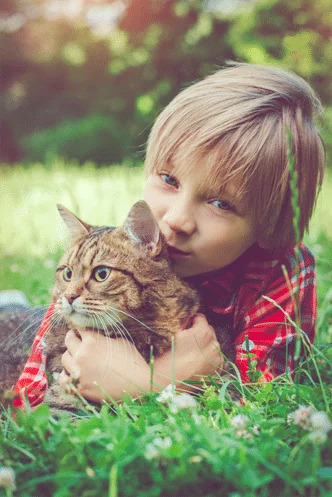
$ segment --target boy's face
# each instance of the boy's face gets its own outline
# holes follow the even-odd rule
[[[232,182],[228,184],[222,195],[218,186],[207,189],[208,180],[207,176],[208,172],[201,163],[191,165],[190,172],[177,167],[176,174],[171,172],[173,168],[168,166],[150,173],[146,181],[144,197],[158,222],[159,227],[167,242],[169,255],[176,273],[181,277],[188,277],[215,270],[229,265],[257,241],[255,234],[254,224],[248,213],[244,211],[238,203],[236,197],[237,186]]]

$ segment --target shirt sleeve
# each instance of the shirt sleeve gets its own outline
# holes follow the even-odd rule
[[[35,407],[42,403],[48,386],[48,382],[46,372],[46,358],[44,337],[49,328],[50,322],[54,312],[55,302],[52,302],[37,333],[32,346],[31,353],[23,370],[14,388],[16,396],[13,402],[13,407],[18,408],[24,408],[27,402],[31,407]]]
[[[306,347],[303,342],[310,346],[314,339],[317,306],[314,258],[307,248],[301,243],[298,251],[299,267],[298,277],[300,290],[297,298],[299,302],[301,330],[302,338],[298,336],[295,326],[291,323],[297,321],[296,310],[296,294],[297,282],[295,250],[279,265],[273,276],[245,315],[238,335],[235,340],[236,355],[235,362],[239,370],[243,382],[258,381],[268,382],[279,375],[286,372],[294,373],[294,365],[295,340],[301,340],[301,355],[305,354]],[[284,264],[289,278],[285,278],[281,265]],[[251,370],[255,369],[259,371],[258,375]],[[248,349],[251,354],[248,358]]]

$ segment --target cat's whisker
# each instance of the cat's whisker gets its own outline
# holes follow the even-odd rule
[[[102,316],[96,314],[92,316],[96,319],[97,326],[98,326],[98,322],[97,320],[99,320],[104,331],[105,336],[110,339],[110,335],[106,325],[104,325],[102,318]],[[108,349],[107,360],[105,374],[106,376],[109,366],[110,368],[112,356],[112,349],[109,341],[107,341]],[[98,328],[98,332],[99,330],[99,326]]]
[[[48,327],[47,333],[51,332],[51,331],[60,325],[61,325],[61,330],[67,327],[66,323],[64,320],[62,315],[58,315],[53,317]]]
[[[111,338],[109,331],[106,320],[108,317],[108,322],[112,330],[115,334],[116,337],[117,335],[117,331],[119,331],[121,336],[122,336],[121,331],[119,328],[118,324],[116,321],[115,316],[108,316],[104,314],[102,315],[98,314],[98,318],[99,318],[102,324],[105,334],[107,337]]]
[[[125,327],[122,322],[118,320],[116,315],[113,319],[110,315],[106,315],[107,316],[104,316],[105,321],[107,319],[110,323],[112,328],[116,335],[117,331],[120,336],[120,337],[126,340],[125,345],[125,346],[128,350],[128,355],[125,355],[125,356],[126,364],[128,359],[130,350],[129,341],[130,340],[135,347],[135,344],[129,332]],[[128,337],[127,339],[126,335],[127,333]],[[108,366],[109,364],[110,360],[109,362],[108,360]]]
[[[104,331],[104,335],[108,338],[112,338],[111,337],[108,329],[110,325],[113,331],[114,331],[115,335],[117,335],[117,331],[119,332],[121,337],[123,337],[123,334],[117,323],[108,316],[108,320],[109,324],[107,327],[106,317],[105,315],[95,314],[95,316],[96,320],[100,321],[102,327]],[[112,350],[110,346],[110,342],[108,342],[109,346],[109,352],[107,355],[107,360],[105,374],[106,376],[107,372],[107,371],[111,364],[112,356],[111,351],[112,353]],[[99,331],[99,326],[98,329]]]
[[[119,332],[122,338],[128,339],[133,343],[134,347],[135,345],[134,341],[130,333],[125,326],[121,320],[119,320],[117,315],[115,311],[114,316],[109,313],[111,312],[109,312],[104,316],[105,318],[108,317],[114,319],[114,324]],[[121,327],[122,329],[124,331],[121,331]],[[127,334],[128,338],[126,336]]]
[[[58,312],[54,315],[53,315],[48,327],[48,329],[44,335],[45,337],[55,329],[57,329],[57,333],[63,334],[62,332],[67,329],[68,329],[68,327],[65,321],[61,312]]]
[[[118,312],[127,316],[131,318],[140,324],[145,328],[153,333],[158,335],[158,333],[153,329],[140,320],[134,316],[120,309],[116,308],[116,312]]]
[[[121,338],[125,338],[128,342],[130,340],[133,344],[135,347],[134,339],[133,341],[132,337],[121,321],[120,321],[115,312],[114,316],[109,313],[107,314],[103,314],[103,316],[99,316],[99,317],[102,321],[103,318],[105,322],[108,321],[111,327],[115,334],[115,335],[119,334]],[[129,342],[128,344],[128,352],[129,350]],[[108,335],[109,337],[109,331],[108,333],[107,331]],[[106,325],[106,329],[108,328]]]
[[[21,338],[24,334],[28,334],[26,338],[29,338],[37,331],[35,327],[36,325],[41,323],[41,318],[40,314],[43,309],[39,308],[32,311],[6,338],[0,345],[1,347],[7,345],[5,346],[10,346],[14,344],[21,335]],[[28,326],[24,326],[26,322],[30,322]],[[19,329],[22,327],[23,328],[20,332]],[[32,318],[35,320],[31,323]],[[32,330],[31,332],[31,328],[35,328]]]
[[[131,335],[122,322],[120,321],[116,322],[116,320],[113,325],[114,325],[120,336],[122,338],[128,341],[128,352],[129,350],[129,341],[135,346],[134,340],[133,339]],[[108,319],[110,319],[110,316],[107,316]]]
[[[92,311],[88,314],[92,313],[102,321],[102,318],[105,318],[106,314],[105,313],[106,308],[105,307],[101,302],[94,302],[94,304],[93,305],[89,304],[89,311]],[[104,326],[104,323],[101,324],[105,332],[105,335],[110,337],[109,332]],[[116,319],[114,320],[113,320],[111,324],[115,324],[116,320],[117,317],[115,312],[114,311],[114,316],[111,317]],[[98,326],[97,329],[99,329]]]

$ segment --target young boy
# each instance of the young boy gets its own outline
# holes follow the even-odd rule
[[[198,314],[191,329],[176,332],[174,359],[174,375],[176,380],[187,380],[222,371],[224,361],[216,340],[214,325],[227,326],[234,342],[237,364],[243,381],[249,381],[248,348],[256,361],[261,381],[269,381],[285,371],[294,369],[295,330],[287,316],[295,320],[296,261],[287,151],[287,130],[291,131],[293,152],[299,177],[298,182],[300,216],[299,225],[301,238],[308,225],[317,192],[322,180],[324,156],[323,145],[313,122],[313,115],[321,110],[319,101],[308,84],[295,75],[280,69],[253,65],[234,63],[182,91],[162,112],[153,126],[147,145],[145,199],[155,216],[168,244],[170,258],[178,275],[189,280],[199,289],[206,308],[206,315]],[[78,388],[86,398],[99,402],[104,398],[103,391],[118,400],[126,391],[135,396],[150,390],[150,368],[132,344],[122,339],[109,339],[89,331],[82,332],[80,339],[71,329],[66,336],[67,349],[62,359],[64,368],[59,381],[64,384],[73,376],[78,377]],[[315,331],[316,303],[314,258],[301,242],[299,253],[299,270],[301,325],[309,340],[313,342]],[[159,390],[170,383],[172,374],[172,356],[170,351],[155,359],[154,372],[155,389]],[[30,402],[35,406],[43,397],[30,395]],[[29,391],[28,381],[20,381],[16,387],[17,392],[25,385]],[[289,275],[285,279],[283,265]]]

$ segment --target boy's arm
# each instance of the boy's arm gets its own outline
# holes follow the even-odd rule
[[[297,334],[296,329],[289,320],[296,322],[295,298],[297,282],[294,252],[289,259],[285,261],[288,278],[288,283],[281,270],[250,309],[245,318],[246,325],[242,329],[235,341],[236,357],[235,362],[240,371],[242,380],[247,382],[255,380],[268,381],[287,371],[292,372],[296,366],[294,362],[295,342]],[[304,245],[300,243],[299,262],[299,282],[300,290],[299,295],[301,315],[301,330],[305,333],[304,338],[301,342],[301,355],[305,355],[303,342],[310,346],[314,339],[317,306],[314,261],[313,257]],[[254,364],[261,374],[251,374]],[[247,347],[252,356],[248,359]]]
[[[46,313],[42,323],[37,333],[32,346],[31,353],[24,368],[19,377],[14,387],[14,391],[16,396],[13,402],[13,407],[18,408],[24,408],[27,401],[32,407],[38,406],[43,401],[46,390],[48,386],[48,382],[46,374],[46,360],[44,338],[49,329],[51,320],[54,312],[55,302],[52,302]]]

